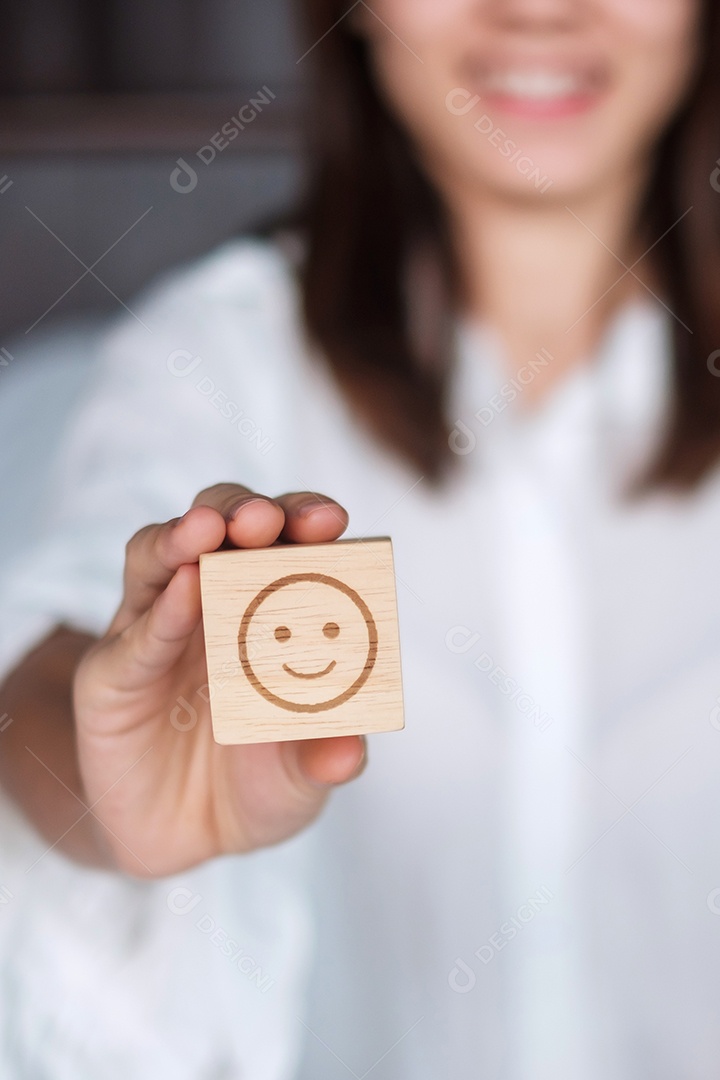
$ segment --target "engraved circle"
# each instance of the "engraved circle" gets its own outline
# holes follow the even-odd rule
[[[287,575],[277,579],[262,589],[249,604],[243,616],[238,635],[239,657],[246,677],[257,693],[274,705],[292,712],[314,713],[333,709],[346,702],[356,695],[366,682],[376,662],[378,647],[378,635],[376,623],[366,603],[356,591],[339,579],[316,572],[306,572]],[[264,684],[255,671],[247,649],[248,635],[252,620],[263,602],[283,588],[298,583],[323,584],[335,589],[351,600],[362,617],[368,634],[368,652],[362,670],[358,676],[346,690],[330,699],[316,703],[294,702],[275,693]],[[288,629],[283,625],[282,630]]]

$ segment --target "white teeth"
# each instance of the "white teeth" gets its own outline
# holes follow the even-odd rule
[[[493,73],[485,79],[487,91],[531,99],[544,100],[566,97],[579,92],[583,89],[583,82],[578,76],[568,73],[541,71],[529,72],[510,71]]]

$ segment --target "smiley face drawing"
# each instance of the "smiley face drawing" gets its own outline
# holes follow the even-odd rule
[[[246,677],[257,693],[277,707],[294,712],[315,713],[333,709],[355,696],[367,680],[375,664],[378,650],[378,633],[375,621],[366,603],[358,593],[340,580],[320,573],[307,572],[287,575],[270,583],[253,598],[243,615],[238,636],[239,657]]]

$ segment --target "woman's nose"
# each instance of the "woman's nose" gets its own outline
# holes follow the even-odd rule
[[[485,9],[486,15],[491,16],[496,23],[508,29],[530,32],[564,31],[576,28],[587,20],[592,4],[587,0],[486,0],[482,5]]]

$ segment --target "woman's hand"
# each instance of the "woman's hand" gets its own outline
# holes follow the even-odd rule
[[[208,705],[197,691],[208,684],[201,619],[198,558],[225,543],[237,548],[262,548],[279,540],[301,543],[337,540],[347,526],[347,514],[336,502],[312,493],[294,493],[275,499],[259,496],[238,485],[222,484],[203,491],[183,518],[140,530],[127,546],[123,601],[106,635],[86,652],[77,669],[73,688],[79,762],[87,799],[117,866],[137,876],[170,874],[218,854],[249,851],[290,837],[317,816],[332,786],[358,775],[364,760],[364,740],[357,736],[223,747],[214,742]],[[188,723],[183,700],[197,710],[197,721]]]

